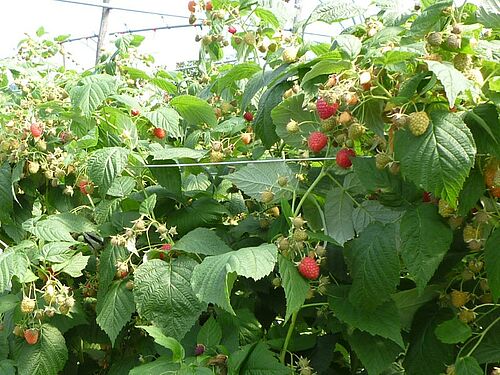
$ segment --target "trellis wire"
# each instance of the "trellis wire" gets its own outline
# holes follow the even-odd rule
[[[224,161],[222,162],[182,163],[166,164],[145,164],[142,166],[149,168],[174,168],[185,167],[208,166],[222,166],[226,165],[228,166],[235,165],[248,164],[281,163],[292,163],[296,162],[317,161],[326,161],[335,160],[335,157],[319,157],[317,158],[294,158],[288,159],[284,158],[278,159],[270,159],[248,160]]]

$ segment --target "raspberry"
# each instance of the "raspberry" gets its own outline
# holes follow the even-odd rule
[[[38,342],[39,336],[39,331],[36,329],[28,329],[24,331],[24,337],[26,341],[29,345],[34,345]]]
[[[235,27],[233,26],[229,26],[228,28],[228,32],[234,35],[237,31]]]
[[[92,194],[94,190],[94,187],[92,183],[86,180],[83,180],[78,183],[79,188],[81,193],[85,195]]]
[[[188,2],[188,10],[192,13],[194,13],[196,10],[196,2],[192,0]]]
[[[500,198],[500,163],[494,159],[489,162],[484,171],[484,180],[486,185],[489,189],[493,197]]]
[[[283,251],[285,251],[289,249],[289,240],[286,238],[281,238],[278,243],[278,248]]]
[[[133,116],[137,116],[141,113],[140,112],[139,110],[134,108],[134,109],[131,110],[131,115]]]
[[[286,128],[287,132],[292,133],[296,133],[300,130],[297,122],[293,120],[291,120],[287,123]]]
[[[162,128],[157,127],[153,129],[153,134],[156,138],[161,139],[165,138],[166,134],[166,131]]]
[[[467,292],[460,291],[456,290],[453,290],[450,294],[451,302],[453,306],[458,308],[463,306],[468,302],[470,298],[470,294]]]
[[[37,138],[41,136],[43,134],[43,130],[41,126],[39,124],[35,123],[32,123],[30,127],[30,131],[33,137]]]
[[[209,2],[206,2],[205,6],[205,10],[208,11],[212,11],[213,7],[212,3],[210,2],[212,1],[207,1]]]
[[[28,164],[28,170],[30,174],[35,174],[39,171],[40,167],[40,164],[38,162],[34,161],[29,161]]]
[[[304,277],[310,280],[316,280],[319,276],[320,272],[320,268],[315,260],[309,257],[304,257],[301,261],[298,267],[299,273]]]
[[[298,242],[302,242],[307,240],[308,239],[308,235],[306,231],[302,229],[296,229],[293,234],[292,237],[294,241]]]
[[[432,46],[440,46],[443,41],[443,37],[441,33],[439,32],[433,32],[429,34],[427,38],[428,43]]]
[[[292,219],[292,223],[295,228],[302,228],[303,226],[306,222],[301,216],[297,216]]]
[[[438,205],[438,211],[441,216],[445,218],[452,217],[455,211],[449,204],[449,203],[442,199],[440,199]]]
[[[172,249],[172,245],[168,243],[166,243],[161,246],[161,250],[166,251],[170,251]]]
[[[376,168],[380,170],[384,169],[388,164],[392,162],[392,160],[391,156],[386,153],[380,153],[375,156],[376,166]]]
[[[455,68],[460,71],[464,72],[468,70],[472,67],[472,59],[470,55],[459,53],[454,57],[453,62]]]
[[[325,120],[321,120],[321,128],[323,132],[328,132],[334,129],[336,125],[337,119],[333,116]]]
[[[463,239],[465,243],[469,243],[478,238],[479,231],[477,230],[479,229],[474,226],[469,224],[465,226],[463,230]]]
[[[328,119],[329,118],[335,114],[339,106],[338,103],[334,102],[334,103],[330,105],[322,98],[318,98],[317,102],[316,103],[316,109],[319,116],[322,120]]]
[[[484,264],[485,263],[481,261],[476,259],[474,260],[469,261],[468,266],[469,270],[473,272],[474,273],[480,273],[483,268]]]
[[[455,34],[461,34],[463,31],[463,25],[459,24],[454,24],[452,28],[452,33]]]
[[[454,49],[460,49],[461,45],[461,37],[455,34],[450,34],[447,39],[447,44],[449,48]]]
[[[253,121],[254,117],[252,113],[250,112],[245,112],[244,116],[243,116],[245,120],[249,122]]]
[[[273,277],[272,283],[273,287],[277,288],[281,286],[281,279],[279,277],[275,277],[274,279]]]
[[[352,118],[351,114],[347,111],[345,111],[341,113],[338,119],[338,122],[343,125],[344,125],[350,122]]]
[[[25,314],[33,312],[35,308],[36,302],[35,300],[27,297],[24,297],[21,302],[21,306],[20,307],[21,311]]]
[[[328,138],[324,133],[317,131],[310,133],[308,140],[308,146],[310,150],[316,153],[320,152],[327,144],[328,142]]]
[[[429,192],[423,192],[422,197],[422,202],[427,203],[431,202],[432,200],[432,194]]]
[[[424,112],[413,112],[413,113],[409,115],[409,122],[408,126],[413,135],[418,136],[419,136],[425,133],[429,125],[430,121],[428,115]]]
[[[362,125],[358,123],[354,123],[349,127],[348,132],[348,138],[352,140],[356,140],[362,137],[364,134],[366,130],[366,128]]]
[[[278,185],[282,187],[284,187],[288,185],[288,178],[284,176],[280,176],[278,179]]]
[[[246,145],[250,144],[252,140],[252,136],[251,133],[242,133],[240,136],[240,138],[245,145]]]
[[[246,44],[252,46],[256,44],[256,38],[254,33],[252,32],[248,32],[244,35],[243,39]]]
[[[271,191],[268,190],[261,193],[261,197],[260,199],[262,203],[266,204],[272,202],[274,198],[274,193]]]
[[[220,162],[224,160],[224,153],[220,151],[212,150],[210,153],[210,161],[213,162]]]
[[[476,315],[473,311],[469,310],[463,310],[459,313],[458,317],[461,321],[467,324],[475,320]]]
[[[296,61],[297,60],[297,56],[298,50],[296,47],[288,47],[283,51],[282,58],[284,63],[292,63]]]
[[[202,344],[197,344],[194,351],[195,356],[199,356],[203,354],[205,351],[205,346]]]
[[[355,157],[356,155],[353,149],[345,148],[340,150],[339,150],[336,155],[336,162],[338,166],[344,169],[347,169],[352,166],[352,164],[351,157]]]

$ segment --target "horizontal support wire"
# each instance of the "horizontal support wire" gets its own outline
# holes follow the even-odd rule
[[[171,168],[186,167],[209,166],[228,166],[246,164],[254,164],[277,163],[289,163],[311,161],[325,161],[336,160],[336,157],[320,157],[316,158],[296,158],[288,159],[284,158],[278,159],[269,159],[247,160],[239,160],[218,162],[188,163],[161,164],[144,164],[143,167],[152,168]]]

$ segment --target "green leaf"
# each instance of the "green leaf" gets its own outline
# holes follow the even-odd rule
[[[358,16],[363,15],[366,10],[366,6],[351,0],[330,0],[319,5],[314,9],[309,18],[308,23],[312,23],[317,21],[321,21],[329,24]]]
[[[455,106],[455,101],[459,94],[472,87],[472,83],[458,70],[450,63],[443,63],[436,61],[429,60],[427,63],[429,70],[435,74],[443,86],[447,96],[450,108]]]
[[[455,349],[454,345],[445,344],[438,340],[435,334],[435,328],[442,322],[451,318],[452,313],[448,310],[438,310],[435,304],[425,306],[419,310],[414,319],[409,338],[410,342],[403,364],[408,375],[420,375],[439,374],[445,371],[446,366],[453,362]]]
[[[452,5],[452,1],[442,1],[425,8],[422,12],[413,22],[410,28],[410,33],[416,36],[423,36],[434,29],[435,25],[439,23],[443,18],[443,10],[448,7]]]
[[[122,329],[129,321],[135,309],[134,302],[134,298],[132,292],[126,288],[127,280],[121,280],[121,281],[113,283],[104,297],[98,300],[97,309],[96,307],[97,315],[96,321],[99,325],[107,334],[113,346],[118,335]]]
[[[246,121],[241,117],[232,117],[228,119],[217,124],[212,130],[214,132],[227,133],[232,135],[240,132],[244,129],[246,128]]]
[[[349,343],[367,371],[368,375],[379,375],[391,365],[402,350],[400,346],[396,344],[392,341],[378,336],[373,336],[367,333],[357,330],[355,330],[348,338]]]
[[[0,293],[2,293],[6,290],[10,290],[11,286],[11,280],[13,276],[17,276],[21,279],[28,269],[30,264],[28,259],[26,255],[22,252],[18,252],[15,248],[8,248],[0,254]]]
[[[288,259],[281,255],[278,256],[279,270],[281,278],[281,283],[285,292],[286,302],[286,310],[285,323],[293,313],[299,311],[305,301],[309,288],[309,284],[299,273],[296,266]]]
[[[35,345],[29,345],[24,339],[16,338],[14,344],[13,357],[17,363],[19,375],[58,375],[62,370],[68,358],[68,351],[66,345],[65,339],[58,329],[44,323],[41,327],[40,337],[38,341]]]
[[[19,298],[15,295],[11,294],[5,294],[7,295],[0,296],[0,314],[4,314],[4,313],[9,311],[16,307],[19,303],[20,302]]]
[[[149,120],[155,127],[164,129],[166,132],[168,137],[177,138],[182,137],[182,131],[179,124],[180,120],[179,114],[175,110],[171,108],[160,108],[152,112],[147,112],[142,115]]]
[[[0,373],[3,375],[15,375],[16,373],[15,362],[9,359],[3,359],[5,360],[0,360]]]
[[[99,282],[98,299],[103,299],[116,274],[116,265],[118,261],[122,261],[126,260],[128,255],[128,251],[123,247],[115,246],[108,244],[101,253],[99,273]]]
[[[361,205],[356,207],[352,213],[352,219],[355,231],[359,235],[371,222],[379,222],[385,224],[395,223],[400,220],[402,213],[401,211],[396,211],[383,205],[379,201],[373,200],[366,200],[361,203]]]
[[[271,111],[271,116],[276,129],[276,134],[286,143],[292,146],[300,148],[303,147],[304,138],[308,138],[309,134],[317,129],[316,120],[316,116],[311,112],[303,110],[302,106],[304,101],[304,94],[295,95],[285,100]],[[286,128],[287,124],[292,120],[300,124],[298,133],[290,133]]]
[[[399,275],[400,265],[396,245],[396,234],[395,225],[384,225],[376,222],[371,224],[353,241],[351,250],[346,255],[350,262],[351,276],[353,280],[349,298],[353,304],[370,309],[374,308],[390,298],[390,294],[394,292],[399,282]]]
[[[413,318],[418,309],[430,301],[438,297],[440,288],[435,285],[429,285],[422,291],[420,291],[416,288],[394,293],[391,297],[394,301],[398,310],[402,327],[405,330],[410,330]]]
[[[214,303],[225,310],[234,314],[234,311],[230,304],[230,295],[233,284],[238,275],[258,280],[272,272],[277,258],[277,249],[275,245],[271,244],[267,244],[256,247],[250,247],[244,248],[231,252],[205,258],[201,264],[197,265],[194,270],[191,282],[196,295],[200,300],[209,303]]]
[[[260,200],[262,191],[271,191],[275,194],[273,201],[278,201],[283,198],[290,199],[294,190],[296,189],[298,182],[293,172],[285,162],[275,162],[277,163],[255,164],[250,164],[227,176],[227,178],[246,194],[257,200]],[[288,178],[288,184],[284,187],[280,187],[278,183],[279,176]]]
[[[424,204],[413,210],[407,210],[402,219],[400,228],[401,242],[401,256],[407,267],[410,274],[414,279],[419,291],[423,290],[443,259],[452,242],[453,234],[449,226],[444,223],[434,206]]]
[[[466,216],[469,212],[476,204],[483,195],[485,190],[485,186],[483,177],[479,169],[473,168],[470,173],[468,177],[465,181],[462,189],[459,195],[458,202],[459,202],[458,207],[457,214],[460,216]]]
[[[207,255],[218,255],[230,252],[233,250],[211,230],[206,228],[196,228],[185,235],[178,241],[174,244],[173,249],[183,251],[189,253],[193,253]]]
[[[51,265],[54,272],[63,272],[75,278],[82,276],[82,271],[87,265],[90,256],[84,256],[80,251],[70,258],[61,263]]]
[[[216,81],[212,91],[213,91],[219,94],[225,89],[232,86],[235,82],[252,76],[256,73],[262,71],[259,65],[253,62],[246,62],[240,64],[234,65],[229,71]]]
[[[498,244],[500,243],[500,229],[496,229],[490,236],[487,241],[485,245],[485,267],[488,278],[488,284],[491,290],[492,295],[494,300],[497,301],[500,297],[500,252],[498,248]]]
[[[228,212],[224,206],[218,202],[208,197],[204,197],[195,200],[192,204],[174,212],[175,213],[170,214],[167,220],[170,226],[177,226],[177,231],[181,234],[183,234],[198,227],[205,226],[211,226],[220,223],[223,215],[227,215]]]
[[[186,158],[188,159],[199,160],[205,156],[207,152],[206,150],[195,150],[190,148],[184,147],[179,147],[163,146],[157,143],[152,143],[149,147],[154,160],[177,160]]]
[[[197,343],[202,344],[207,348],[215,349],[216,346],[219,345],[222,339],[222,329],[219,323],[215,320],[212,315],[203,325],[198,333],[197,338]]]
[[[476,152],[474,140],[469,130],[457,115],[444,111],[435,111],[430,114],[431,124],[424,135],[417,137],[413,136],[409,131],[397,131],[395,139],[395,151],[396,159],[400,161],[402,175],[410,180],[420,187],[436,196],[444,199],[454,206],[459,193],[468,174],[474,162],[474,157]]]
[[[256,136],[261,139],[265,147],[269,149],[275,143],[279,140],[279,138],[276,133],[276,128],[271,116],[272,110],[282,102],[283,93],[284,93],[286,85],[283,83],[272,87],[265,91],[260,98],[258,105],[258,110],[254,120],[254,127]]]
[[[176,94],[177,92],[177,88],[175,84],[166,79],[159,77],[155,77],[150,80],[150,84],[151,83],[162,90],[170,94]]]
[[[482,103],[468,112],[464,117],[464,121],[470,129],[474,137],[477,147],[479,153],[489,153],[495,156],[500,159],[500,127],[498,126],[499,120],[499,114],[494,104],[486,103]]]
[[[180,114],[185,120],[193,124],[197,125],[201,125],[205,123],[212,127],[217,124],[217,120],[214,112],[212,107],[205,101],[196,97],[188,95],[181,95],[183,96],[178,96],[172,99],[170,103]]]
[[[479,365],[475,358],[469,356],[465,357],[457,358],[455,365],[455,375],[484,375],[483,371]]]
[[[473,351],[472,355],[480,364],[500,362],[500,317],[496,313],[496,319],[490,323],[490,324],[480,333],[484,335],[481,342],[477,348]],[[470,342],[472,345],[476,343],[475,341]],[[480,323],[484,324],[487,322],[483,321]]]
[[[70,248],[75,244],[72,242],[51,242],[45,244],[42,248],[40,258],[43,262],[44,261],[55,263],[61,263],[69,259],[74,254],[74,250]]]
[[[8,160],[2,164],[0,171],[0,221],[9,221],[11,213],[13,209],[13,200],[12,175],[12,171]]]
[[[276,69],[260,72],[255,73],[246,84],[241,103],[241,109],[246,110],[251,101],[257,93],[260,90],[265,87],[271,82],[282,74],[287,68],[284,64]]]
[[[257,17],[258,17],[263,21],[273,26],[273,27],[278,29],[280,27],[280,23],[278,19],[271,10],[266,9],[259,7],[257,7],[254,11]]]
[[[118,177],[122,172],[127,164],[128,155],[129,151],[127,149],[119,147],[108,147],[97,150],[93,153],[88,162],[88,174],[92,182],[98,186],[101,194],[105,195],[117,176]]]
[[[345,189],[334,187],[327,193],[324,208],[327,234],[335,240],[342,246],[355,236],[353,220],[352,221],[354,207],[353,206],[353,202],[348,193]]]
[[[229,374],[254,375],[291,375],[291,370],[279,362],[272,352],[267,348],[266,344],[260,342],[256,344],[252,344],[242,347],[239,351],[234,353],[229,357],[228,364]]]
[[[87,76],[80,81],[80,85],[73,87],[70,92],[71,101],[74,107],[80,109],[86,117],[89,117],[101,104],[104,100],[112,94],[116,93],[118,87],[118,83],[115,77],[103,74],[97,74],[95,75]]]
[[[156,194],[151,195],[141,202],[139,209],[139,213],[143,215],[147,216],[151,218],[154,217],[154,209],[156,205],[157,201],[157,197]]]
[[[361,50],[362,46],[360,39],[353,35],[347,34],[342,34],[335,37],[333,47],[338,48],[341,52],[344,58],[348,60],[354,60],[359,54]]]
[[[472,331],[470,327],[465,323],[460,320],[455,316],[453,319],[445,321],[437,326],[435,330],[436,337],[442,342],[448,344],[453,344],[462,343],[472,336]]]
[[[118,197],[125,197],[129,195],[133,190],[136,184],[135,178],[128,176],[118,176],[112,183],[107,192],[107,195]]]
[[[178,374],[179,367],[179,363],[174,363],[168,358],[159,358],[152,362],[145,364],[141,365],[130,370],[129,375],[171,375]]]
[[[185,356],[185,351],[181,344],[174,338],[165,336],[161,330],[157,327],[153,326],[137,326],[137,327],[145,330],[149,335],[153,337],[155,342],[160,345],[172,351],[173,355],[172,358],[173,362],[181,363]]]
[[[338,319],[360,330],[371,334],[380,336],[391,340],[403,348],[404,346],[400,331],[400,324],[397,307],[392,301],[385,303],[370,311],[354,305],[348,299],[349,288],[343,287],[334,287],[329,295],[328,303],[330,307]]]
[[[477,3],[478,8],[477,9],[477,15],[478,21],[485,27],[490,28],[494,28],[498,29],[500,24],[500,6],[497,1],[493,0],[483,0]]]
[[[305,83],[306,83],[315,78],[322,75],[328,75],[334,73],[339,73],[350,68],[349,62],[342,60],[337,60],[327,59],[325,60],[321,60],[310,69],[304,76],[300,84],[304,87]]]
[[[151,173],[156,179],[159,185],[165,188],[171,198],[178,200],[182,199],[181,185],[182,183],[181,176],[179,168],[169,167],[153,167],[153,165],[157,165],[174,164],[174,161],[170,160],[157,160],[149,163]]]
[[[143,317],[151,321],[156,326],[162,329],[162,331],[175,338],[181,340],[193,325],[204,308],[203,304],[197,299],[191,287],[190,280],[194,279],[193,270],[197,264],[195,260],[185,257],[179,257],[168,263],[158,260],[152,260],[139,266],[134,274],[134,296],[138,313]]]

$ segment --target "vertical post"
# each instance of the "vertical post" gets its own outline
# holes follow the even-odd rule
[[[110,8],[104,7],[103,6],[102,12],[100,26],[97,43],[96,56],[96,65],[97,65],[101,56],[101,51],[103,47],[107,32],[109,14],[110,12]],[[105,4],[109,4],[110,0],[103,0],[104,5]]]

